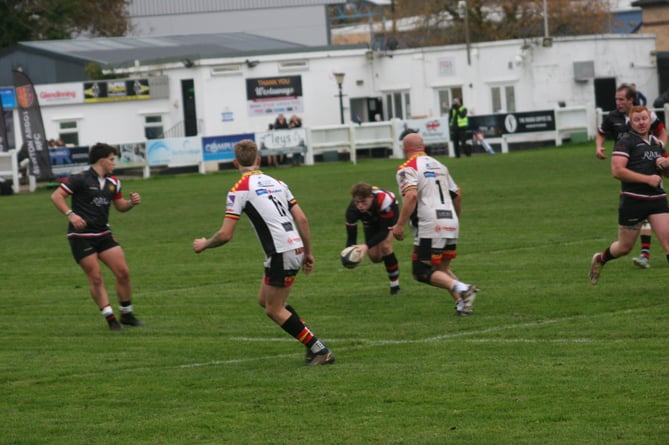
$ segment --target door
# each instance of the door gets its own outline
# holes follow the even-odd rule
[[[611,111],[616,109],[615,97],[616,85],[616,78],[594,78],[595,94],[595,106],[602,109],[604,111]]]

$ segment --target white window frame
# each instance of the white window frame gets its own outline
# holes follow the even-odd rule
[[[490,87],[490,91],[491,109],[493,113],[511,113],[516,111],[516,102],[515,83],[500,83]]]
[[[387,121],[393,118],[398,118],[403,120],[411,118],[411,101],[410,92],[407,88],[401,90],[387,91],[384,92],[384,106],[387,113],[385,117]]]

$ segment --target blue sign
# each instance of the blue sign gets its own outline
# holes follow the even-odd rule
[[[203,161],[232,161],[234,158],[234,145],[238,142],[245,139],[255,140],[254,134],[239,134],[235,135],[225,136],[203,137],[202,139]]]
[[[16,100],[15,95],[14,88],[10,87],[6,87],[4,88],[0,88],[0,98],[2,106],[5,110],[16,109]]]

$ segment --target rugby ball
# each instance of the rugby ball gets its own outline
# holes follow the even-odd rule
[[[362,257],[360,249],[355,245],[347,247],[342,251],[340,255],[341,261],[343,266],[347,268],[352,269],[356,267],[360,264]]]

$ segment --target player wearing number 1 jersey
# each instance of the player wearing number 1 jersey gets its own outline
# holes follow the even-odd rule
[[[206,249],[221,246],[231,240],[237,223],[242,213],[246,213],[250,220],[265,253],[265,272],[259,295],[259,304],[264,308],[267,315],[285,331],[306,346],[308,363],[312,365],[330,364],[334,362],[334,356],[327,346],[314,335],[291,306],[286,304],[288,296],[294,280],[300,268],[307,274],[311,272],[314,264],[308,220],[286,184],[258,170],[261,161],[256,144],[250,140],[244,140],[235,145],[235,163],[242,175],[241,179],[228,191],[225,217],[222,227],[209,238],[194,239],[193,246],[195,253],[200,253]]]
[[[418,281],[449,290],[456,303],[456,315],[467,316],[473,313],[472,305],[478,290],[475,285],[469,285],[459,281],[450,268],[451,261],[456,255],[456,245],[459,234],[459,218],[461,198],[458,186],[453,180],[446,166],[426,154],[422,137],[418,134],[410,134],[403,139],[403,150],[407,160],[397,169],[396,178],[403,201],[397,224],[391,229],[395,238],[400,240],[404,239],[404,226],[408,221],[414,231],[414,245],[412,258],[413,276]]]

